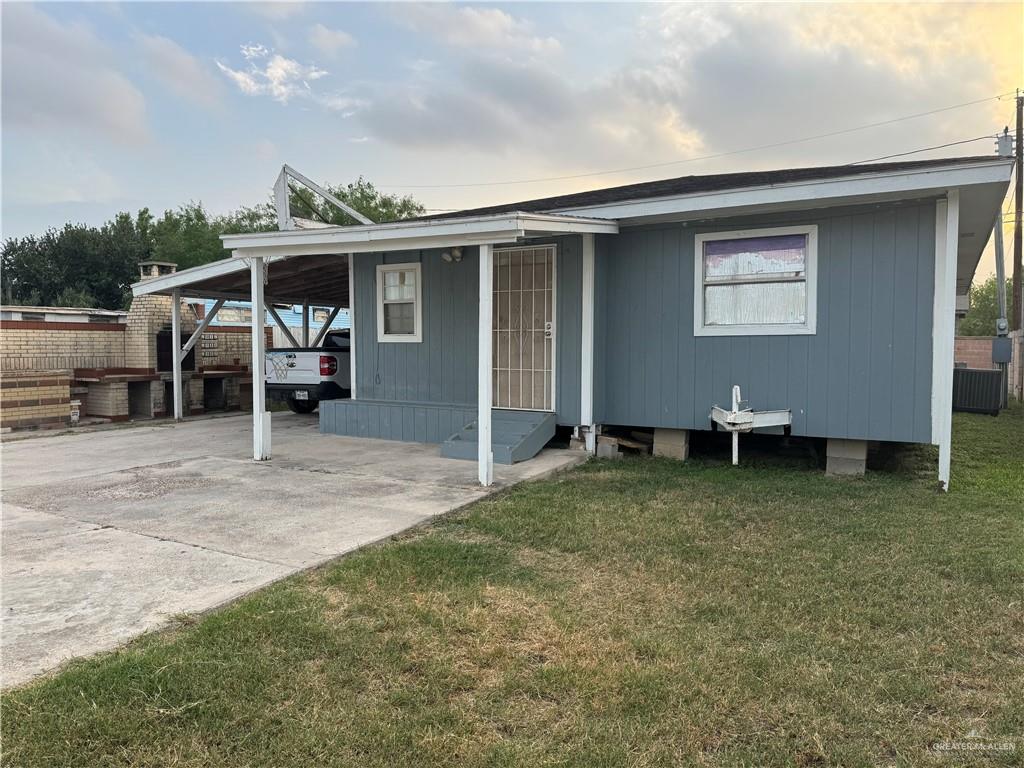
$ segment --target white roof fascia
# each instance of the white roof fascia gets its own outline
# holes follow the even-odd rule
[[[390,241],[460,236],[474,238],[479,242],[487,242],[487,238],[503,233],[528,230],[570,232],[598,232],[614,233],[618,231],[617,222],[551,214],[529,214],[513,212],[474,217],[392,222],[380,225],[340,227],[304,230],[288,230],[273,232],[222,236],[225,248],[233,250],[254,250],[277,246],[320,246],[322,253],[351,253],[358,244],[372,243],[380,245],[366,250],[386,250],[391,247]]]
[[[514,242],[532,233],[616,233],[619,225],[613,221],[544,213],[540,214],[507,213],[488,216],[419,221],[406,221],[367,226],[335,227],[327,229],[293,230],[221,236],[225,247],[231,249],[233,257],[142,281],[132,285],[133,295],[137,296],[167,291],[247,269],[244,259],[249,256],[259,256],[271,261],[299,256],[376,252]]]
[[[133,296],[138,296],[168,291],[173,288],[245,270],[247,266],[242,261],[227,258],[211,263],[140,281],[132,285]]]
[[[1003,158],[995,158],[990,162],[888,172],[748,188],[723,190],[715,192],[603,203],[594,205],[552,209],[558,212],[590,217],[599,217],[624,221],[649,217],[715,211],[726,213],[729,209],[806,202],[820,204],[829,200],[928,192],[943,193],[948,189],[979,184],[1008,181],[1013,163]]]

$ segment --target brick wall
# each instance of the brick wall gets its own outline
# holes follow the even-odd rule
[[[128,386],[126,382],[89,382],[88,391],[83,399],[82,410],[85,415],[108,418],[114,421],[128,420],[129,406]]]
[[[46,426],[65,425],[70,422],[70,387],[72,374],[70,370],[23,370],[19,371],[6,371],[0,384],[0,428],[20,428],[34,426]]]
[[[966,363],[968,368],[979,368],[988,369],[997,367],[992,361],[992,336],[979,337],[957,336],[955,339],[954,360],[959,363]]]
[[[155,370],[157,366],[156,351],[156,334],[171,323],[172,298],[155,294],[137,297],[133,300],[128,314],[125,347],[125,367],[132,368]],[[190,335],[197,325],[195,314],[186,302],[181,301],[181,329],[183,334]]]
[[[81,368],[120,368],[125,366],[125,326],[121,324],[4,321],[0,326],[0,367],[5,373],[17,371],[59,370]]]
[[[227,366],[244,366],[248,368],[251,362],[251,329],[239,327],[220,327],[212,326],[203,335],[201,340],[198,344],[197,364],[208,370],[220,368]]]

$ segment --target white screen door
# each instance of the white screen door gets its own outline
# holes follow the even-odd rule
[[[554,382],[553,369],[555,334],[554,312],[555,306],[555,245],[494,250],[494,266],[492,336],[493,348],[493,406],[499,408],[552,411],[554,407]]]

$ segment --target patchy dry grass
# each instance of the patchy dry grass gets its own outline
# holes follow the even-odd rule
[[[737,469],[716,460],[594,462],[556,481],[527,485],[486,500],[434,526],[266,589],[216,614],[137,641],[122,651],[72,665],[57,676],[4,696],[4,764],[15,766],[484,766],[791,766],[1019,764],[1024,758],[1024,408],[994,418],[957,416],[953,491],[935,492],[933,451],[916,449],[889,460],[898,469],[858,479],[828,479],[804,460],[757,460]],[[1018,747],[1012,754],[941,756],[928,750],[933,742],[965,736],[971,730]]]

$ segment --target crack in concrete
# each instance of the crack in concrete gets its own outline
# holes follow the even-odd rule
[[[111,524],[71,516],[66,514],[19,505],[23,508],[45,515],[51,515],[72,522],[96,526],[90,530],[70,532],[59,537],[67,537],[90,534],[105,530],[112,530],[149,539],[176,544],[252,562],[280,566],[292,569],[301,568],[301,564],[297,564],[263,558],[244,555],[196,543],[124,528]],[[33,540],[41,540],[48,537],[33,537]]]

